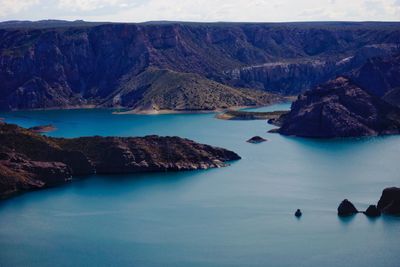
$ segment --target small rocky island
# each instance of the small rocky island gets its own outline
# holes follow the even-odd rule
[[[241,159],[236,153],[228,150],[198,143],[190,140],[177,137],[165,137],[153,136],[125,138],[117,137],[86,137],[69,139],[46,137],[24,128],[12,124],[0,123],[0,198],[5,198],[21,192],[59,185],[69,182],[73,177],[78,176],[96,174],[109,174],[147,172],[180,171],[214,168],[227,166],[227,162]]]
[[[268,141],[266,139],[259,136],[255,136],[246,141],[249,143],[256,144],[257,144]]]

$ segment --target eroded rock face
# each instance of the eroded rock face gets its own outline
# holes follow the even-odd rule
[[[125,173],[192,170],[214,168],[228,166],[226,162],[241,159],[236,153],[228,150],[198,143],[190,140],[177,137],[167,137],[151,136],[136,138],[102,137],[91,137],[68,139],[46,137],[15,125],[0,123],[0,197],[6,197],[19,192],[62,184],[71,180],[72,176],[80,175]]]
[[[28,159],[23,155],[12,152],[6,153],[1,151],[0,156],[0,198],[7,197],[17,193],[22,190],[41,189],[39,188],[54,186],[63,184],[71,180],[71,169],[65,164],[61,162],[51,162],[35,161]]]
[[[338,208],[338,215],[341,216],[350,216],[358,213],[358,211],[355,207],[349,200],[346,199],[342,201]]]
[[[400,188],[394,187],[390,188],[388,188],[384,189],[381,197],[379,201],[377,206],[378,210],[385,214],[396,215],[400,215]]]
[[[286,135],[292,135],[304,137],[321,138],[349,137],[397,134],[400,132],[400,110],[377,97],[371,95],[356,85],[350,80],[344,77],[340,77],[320,86],[301,95],[298,98],[292,105],[291,111],[285,115],[279,133]]]

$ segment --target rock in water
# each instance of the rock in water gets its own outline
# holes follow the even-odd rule
[[[378,203],[377,207],[379,211],[385,214],[394,215],[400,215],[400,188],[394,187],[390,188],[385,188],[380,199]]]
[[[296,213],[295,211],[295,217],[299,217],[298,218],[302,216],[302,213],[300,209],[297,209]]]
[[[267,141],[267,140],[259,136],[255,136],[251,138],[252,139],[247,140],[247,142],[255,144],[261,143]]]
[[[338,208],[338,215],[341,216],[350,216],[358,213],[358,211],[355,207],[349,200],[346,199],[342,201]]]
[[[382,214],[381,213],[376,206],[377,205],[370,205],[366,211],[364,213],[366,216],[371,217],[378,217]]]

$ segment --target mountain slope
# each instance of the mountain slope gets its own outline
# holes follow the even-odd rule
[[[370,93],[379,97],[382,97],[388,93],[393,89],[400,87],[400,54],[399,54],[388,57],[375,57],[370,59],[361,67],[355,71],[351,75],[352,79],[359,85]]]
[[[121,84],[122,89],[111,99],[106,101],[103,105],[110,106],[114,106],[119,105],[125,107],[132,107],[136,112],[145,111],[173,110],[180,111],[208,110],[225,109],[229,107],[250,106],[257,106],[270,104],[282,98],[275,95],[260,91],[245,89],[239,89],[230,87],[205,78],[197,74],[183,73],[167,70],[163,70],[152,68],[145,71],[137,76],[124,78]]]

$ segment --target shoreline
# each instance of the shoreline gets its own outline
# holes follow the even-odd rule
[[[145,109],[141,110],[135,109],[120,112],[116,111],[111,114],[118,115],[155,115],[178,114],[205,114],[222,113],[232,111],[239,111],[243,109],[255,109],[260,108],[267,107],[278,104],[288,103],[292,102],[293,97],[285,97],[283,101],[278,101],[268,104],[264,105],[244,106],[234,106],[226,108],[222,108],[210,110],[180,110],[162,109],[158,110],[152,109]]]
[[[1,110],[0,112],[7,113],[11,112],[32,111],[46,111],[53,110],[51,111],[66,110],[88,110],[92,109],[107,110],[114,110],[111,114],[118,115],[155,115],[178,114],[205,114],[218,113],[230,111],[236,111],[244,109],[248,109],[261,108],[283,103],[292,102],[294,97],[290,96],[288,97],[284,97],[284,99],[279,101],[273,102],[269,104],[264,105],[244,106],[235,106],[210,110],[180,110],[162,109],[158,110],[154,109],[129,109],[129,107],[108,107],[100,106],[92,104],[79,106],[57,107],[44,108],[22,109]],[[2,117],[0,121],[4,121],[6,119]],[[124,111],[117,111],[119,110],[126,110]]]

